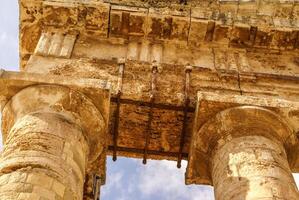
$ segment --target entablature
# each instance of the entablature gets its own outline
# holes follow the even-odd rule
[[[80,37],[85,36],[95,39],[103,38],[120,39],[127,41],[141,41],[145,40],[151,43],[160,43],[166,41],[189,46],[195,49],[206,46],[233,48],[254,48],[284,50],[291,50],[298,49],[299,41],[298,37],[299,23],[298,21],[299,5],[297,1],[279,1],[268,2],[262,0],[258,1],[188,1],[187,5],[183,4],[171,4],[167,1],[154,4],[149,1],[144,2],[138,1],[55,1],[46,0],[42,1],[22,0],[20,3],[20,16],[21,29],[20,36],[21,56],[23,61],[27,61],[34,50],[42,33],[45,32],[59,32],[63,34],[72,34]]]

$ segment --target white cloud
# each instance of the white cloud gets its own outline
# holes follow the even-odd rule
[[[184,177],[186,162],[182,163],[182,169],[176,169],[176,162],[164,161],[154,161],[150,160],[147,165],[142,165],[140,160],[120,158],[115,164],[109,160],[112,158],[108,158],[108,162],[107,181],[106,185],[102,187],[101,192],[102,190],[101,199],[103,200],[107,199],[112,200],[150,200],[154,199],[161,200],[214,200],[212,187],[204,186],[186,186],[184,183]]]
[[[160,198],[166,200],[181,200],[185,199],[192,200],[199,200],[203,199],[208,200],[213,200],[214,198],[213,191],[212,187],[206,186],[186,186],[184,183],[184,176],[185,170],[187,163],[185,162],[182,163],[182,168],[177,170],[176,166],[176,162],[167,161],[151,161],[140,176],[139,179],[139,189],[145,197],[148,196],[152,196],[159,193]]]
[[[18,38],[18,29],[19,31],[18,22],[18,5],[17,0],[1,0],[0,13],[0,68],[3,68],[9,70],[17,70],[18,68],[19,63],[18,58],[19,60],[18,43],[19,45]]]
[[[6,41],[7,36],[6,32],[2,32],[0,35],[0,42],[3,43],[4,43],[5,39]]]
[[[103,196],[104,197],[108,195],[116,189],[121,189],[121,183],[123,182],[121,182],[124,175],[124,174],[121,170],[121,172],[109,174],[109,184],[106,185],[101,188],[101,192]]]
[[[13,35],[11,35],[7,32],[1,32],[0,30],[0,67],[9,70],[18,70],[18,61],[19,63],[18,55],[19,57],[18,48],[18,37]]]

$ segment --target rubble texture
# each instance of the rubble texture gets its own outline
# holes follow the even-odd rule
[[[298,199],[298,191],[290,173],[299,171],[299,150],[298,146],[299,128],[299,2],[295,0],[279,1],[253,0],[212,0],[208,1],[198,0],[141,1],[133,0],[38,0],[20,0],[20,72],[0,71],[0,103],[3,111],[2,130],[5,147],[1,158],[0,179],[12,187],[0,186],[0,193],[11,199],[50,199],[94,199],[99,193],[99,185],[105,183],[105,161],[107,155],[113,155],[114,161],[119,156],[142,158],[144,163],[149,159],[166,159],[178,161],[179,168],[181,159],[188,160],[186,184],[204,184],[215,185],[216,200],[251,199]],[[49,193],[36,192],[36,186]],[[56,183],[63,188],[58,191]],[[16,185],[14,179],[20,180]]]

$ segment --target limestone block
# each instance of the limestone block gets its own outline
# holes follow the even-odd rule
[[[223,51],[216,49],[214,50],[215,60],[215,67],[219,74],[220,73],[222,74],[220,75],[231,74],[235,74],[238,72],[238,68],[237,64],[238,60],[238,55],[224,50],[225,51]]]
[[[139,43],[137,42],[130,42],[128,45],[127,55],[127,59],[130,60],[138,60],[139,58]]]
[[[272,41],[274,32],[272,32],[268,29],[270,28],[258,28],[255,39],[255,46],[260,47],[268,48],[270,45]]]
[[[220,1],[220,12],[218,20],[222,22],[223,24],[227,25],[231,25],[234,21],[236,17],[238,12],[239,6],[237,3],[239,1]]]
[[[50,2],[44,1],[43,6],[43,22],[45,25],[54,26],[64,27],[69,26],[73,26],[77,24],[79,15],[78,7],[75,4],[71,2],[67,2],[63,3],[62,2],[58,3],[54,2]]]
[[[237,19],[247,18],[249,16],[254,16],[256,15],[257,5],[258,1],[252,0],[239,0],[239,4],[237,16]]]
[[[148,62],[149,61],[151,48],[150,43],[148,41],[144,41],[140,46],[140,51],[138,52],[140,52],[139,56],[139,60],[144,62]]]
[[[163,58],[163,46],[160,44],[157,44],[153,45],[151,54],[151,58],[150,60],[151,62],[156,61],[157,63],[161,63]]]
[[[252,46],[254,43],[254,37],[255,36],[251,37],[251,34],[256,34],[252,32],[251,26],[250,26],[246,24],[237,23],[235,24],[234,25],[234,29],[233,27],[232,32],[230,40],[230,44],[237,47]]]
[[[214,30],[213,41],[218,44],[227,45],[228,45],[230,40],[232,28],[229,26],[223,25],[223,23],[216,22]]]
[[[41,34],[40,20],[42,17],[42,2],[38,1],[36,1],[26,0],[19,4],[20,8],[20,23],[22,23],[22,26],[20,30],[20,41],[22,44],[20,47],[20,51],[25,54],[31,53],[34,51],[35,45],[36,45]],[[29,35],[27,34],[30,33]]]
[[[141,37],[146,35],[147,31],[147,9],[138,8],[134,8],[134,7],[129,8],[118,6],[113,6],[111,7],[110,20],[110,37],[121,37],[125,38],[132,37]]]
[[[275,30],[273,34],[273,39],[270,45],[272,48],[287,49],[292,49],[296,48],[293,46],[295,46],[298,35],[298,31],[294,31],[290,29],[289,30],[289,31],[278,29],[279,30]]]
[[[188,41],[188,44],[195,46],[200,46],[205,39],[207,30],[208,22],[207,20],[203,20],[194,18],[191,18],[191,24]]]
[[[191,8],[191,16],[196,18],[210,20],[217,20],[217,19],[219,15],[219,4],[215,3],[211,3],[203,1],[202,1],[200,5],[196,6]]]
[[[110,6],[111,5],[102,3],[97,3],[97,4],[90,6],[86,5],[88,6],[84,7],[84,12],[86,12],[85,25],[89,33],[93,32],[94,35],[102,37],[107,37],[108,35],[109,17],[110,13],[109,14]]]
[[[274,1],[260,0],[258,6],[257,12],[260,16],[261,15],[273,16],[275,12],[277,4],[278,4],[278,1]]]
[[[148,20],[148,37],[152,39],[159,40],[163,39],[167,40],[171,39],[172,40],[187,41],[188,35],[188,31],[190,26],[189,13],[183,10],[177,13],[174,11],[166,9],[156,9],[152,8],[154,9],[149,9]]]

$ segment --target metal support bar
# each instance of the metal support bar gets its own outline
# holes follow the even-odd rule
[[[186,106],[181,106],[171,105],[159,103],[154,103],[141,101],[128,99],[120,99],[120,104],[133,105],[147,107],[153,106],[153,108],[165,110],[178,111],[179,111],[183,112],[185,107]],[[193,113],[195,112],[195,108],[193,107],[188,107],[188,111],[189,113]],[[117,97],[111,97],[111,102],[116,103],[117,103]]]
[[[96,175],[94,175],[93,186],[93,194],[94,200],[99,200],[100,190],[101,184],[101,180],[100,176]]]
[[[113,144],[114,148],[113,153],[113,161],[116,161],[117,159],[117,144],[119,124],[120,105],[120,101],[122,92],[123,80],[124,73],[125,61],[124,59],[120,59],[118,62],[119,64],[119,73],[118,77],[117,94],[117,104],[116,109],[114,115],[114,121],[113,138]]]
[[[126,155],[128,154],[126,153],[131,153],[137,155],[138,157],[142,157],[144,154],[144,149],[132,148],[126,147],[122,147],[118,146],[117,149],[118,152],[123,153]],[[148,155],[155,156],[167,157],[171,157],[172,160],[177,159],[178,152],[169,152],[153,150],[148,150]],[[111,156],[114,148],[113,146],[108,146],[108,152]],[[182,153],[182,159],[186,159],[188,158],[188,154],[186,153]]]
[[[184,115],[182,128],[180,142],[180,146],[178,156],[177,167],[180,168],[181,168],[181,166],[182,154],[185,142],[186,133],[188,118],[188,109],[190,102],[189,94],[190,88],[190,79],[192,68],[193,67],[188,65],[185,70],[185,78],[184,95]]]
[[[150,101],[150,110],[148,116],[148,120],[146,133],[145,144],[143,160],[143,164],[146,164],[147,162],[148,148],[151,135],[151,129],[153,114],[153,107],[155,98],[156,90],[157,75],[158,71],[158,66],[154,62],[152,66],[151,82],[151,86]]]

